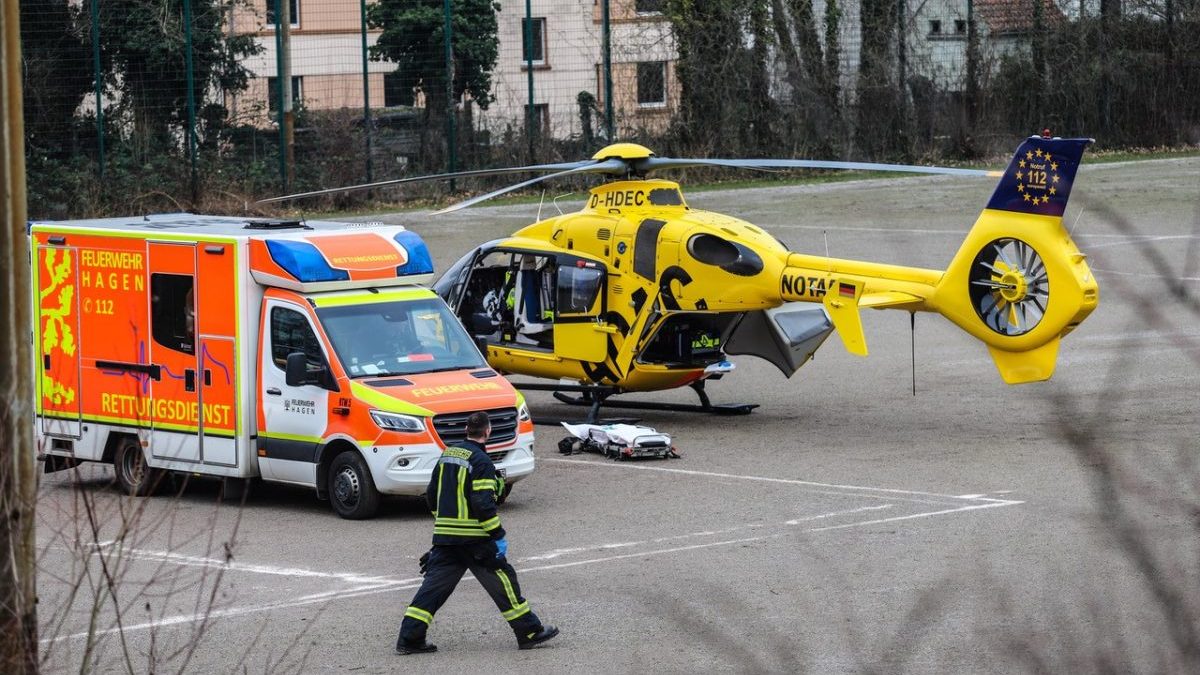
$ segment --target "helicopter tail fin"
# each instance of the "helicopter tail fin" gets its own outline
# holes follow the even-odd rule
[[[936,286],[928,304],[969,333],[986,343],[1004,381],[1013,384],[1045,380],[1053,374],[1059,341],[1090,314],[1098,302],[1098,287],[1084,259],[1061,221],[1083,151],[1091,140],[1033,137],[1026,139],[1016,152],[990,200]]]

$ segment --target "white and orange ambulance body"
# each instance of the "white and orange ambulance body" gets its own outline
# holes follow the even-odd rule
[[[464,438],[466,416],[485,409],[493,419],[489,451],[509,486],[534,471],[533,428],[522,395],[488,365],[464,329],[438,296],[423,286],[434,272],[430,255],[421,237],[401,227],[315,221],[276,221],[182,214],[30,224],[36,315],[38,445],[49,470],[83,461],[112,462],[119,482],[130,493],[147,493],[162,470],[313,486],[344,518],[370,517],[382,494],[422,494],[442,449]]]

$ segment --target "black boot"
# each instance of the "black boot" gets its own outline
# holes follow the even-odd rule
[[[530,637],[518,640],[519,649],[523,650],[533,648],[553,638],[559,634],[559,628],[552,626],[543,626],[539,631],[535,633]]]
[[[403,655],[430,653],[438,651],[436,645],[429,643],[423,639],[419,642],[408,642],[401,639],[396,643],[396,653]]]

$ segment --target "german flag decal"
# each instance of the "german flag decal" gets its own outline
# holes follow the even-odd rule
[[[839,290],[839,296],[841,297],[853,299],[855,295],[855,288],[852,284],[848,284],[843,282],[838,282]]]
[[[1026,140],[1018,149],[986,208],[1059,217],[1063,215],[1075,175],[1085,148],[1093,140],[1085,138],[1065,139],[1033,136]]]

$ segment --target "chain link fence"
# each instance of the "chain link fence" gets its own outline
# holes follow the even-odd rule
[[[1012,149],[1016,138],[1050,127],[1056,135],[1090,135],[1106,148],[1200,144],[1200,0],[501,0],[23,0],[21,6],[30,214],[40,219],[179,210],[242,212],[263,196],[456,170],[582,159],[612,141],[639,141],[661,154],[944,162],[983,158]],[[376,199],[444,194],[445,185],[374,193]],[[343,206],[358,196],[329,199],[328,207]],[[458,181],[458,188],[482,189],[486,184]]]

